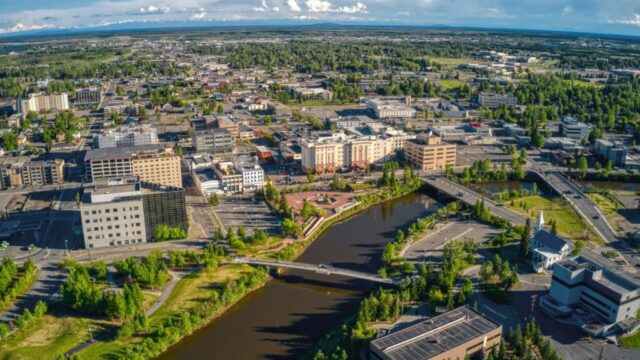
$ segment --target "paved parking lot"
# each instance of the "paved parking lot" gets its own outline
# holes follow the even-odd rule
[[[441,262],[443,249],[448,242],[455,240],[461,241],[466,238],[470,238],[480,244],[488,241],[495,236],[499,234],[499,230],[491,226],[473,221],[455,221],[441,224],[439,228],[433,231],[429,231],[426,237],[412,244],[405,252],[405,256],[409,261],[418,262]]]
[[[260,229],[265,230],[272,234],[277,234],[281,232],[281,221],[271,210],[264,201],[253,200],[253,197],[241,196],[226,196],[220,198],[220,204],[214,208],[214,212],[226,230],[230,227],[236,229],[240,226],[244,226],[248,234],[252,234],[255,230]]]

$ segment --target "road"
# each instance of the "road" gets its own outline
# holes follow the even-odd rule
[[[432,175],[430,176],[423,177],[423,180],[432,187],[472,206],[476,204],[476,202],[484,200],[486,206],[492,214],[507,220],[516,225],[526,223],[526,217],[516,213],[486,197],[477,193],[462,185],[456,183],[445,178],[446,177]]]

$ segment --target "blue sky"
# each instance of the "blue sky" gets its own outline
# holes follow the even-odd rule
[[[43,29],[80,28],[99,28],[117,25],[140,24],[151,26],[169,23],[203,25],[210,24],[257,23],[261,24],[304,23],[309,24],[323,22],[405,25],[442,25],[577,31],[640,35],[640,0],[30,0],[24,1],[0,0],[0,33],[10,33]]]

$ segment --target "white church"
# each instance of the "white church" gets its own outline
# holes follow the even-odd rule
[[[555,263],[570,256],[572,249],[571,244],[567,241],[556,235],[552,234],[548,231],[544,229],[544,219],[542,211],[541,211],[536,222],[530,242],[531,264],[536,272],[541,272],[546,269],[550,269]]]

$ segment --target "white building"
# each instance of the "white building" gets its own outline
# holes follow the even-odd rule
[[[154,145],[159,143],[156,129],[147,124],[143,125],[137,126],[124,126],[113,129],[108,129],[102,134],[94,136],[94,145],[98,148],[106,148],[145,145]]]
[[[243,187],[245,190],[252,189],[259,189],[263,187],[265,182],[264,175],[264,171],[260,165],[256,164],[240,163],[242,164],[236,164],[236,170],[242,174],[243,183]]]
[[[544,220],[542,210],[539,214],[537,222],[532,235],[530,243],[531,257],[531,262],[535,271],[540,272],[546,269],[550,269],[555,263],[568,257],[571,253],[571,247],[567,241],[557,236],[552,234],[544,229]]]
[[[638,310],[640,306],[640,284],[638,280],[617,269],[618,265],[594,253],[586,252],[580,256],[560,261],[554,265],[551,285],[549,294],[541,297],[540,304],[541,308],[555,317],[571,316],[575,308],[581,308],[592,317],[592,321],[582,326],[583,330],[593,336],[608,335],[615,332],[622,333],[629,331],[630,322],[634,322]]]
[[[561,118],[560,128],[562,136],[574,139],[581,141],[588,137],[589,129],[588,125],[568,116],[563,116],[562,120]]]
[[[412,108],[405,102],[394,100],[384,100],[379,98],[368,99],[366,103],[368,109],[373,112],[375,118],[381,119],[388,118],[416,118],[416,110]]]

